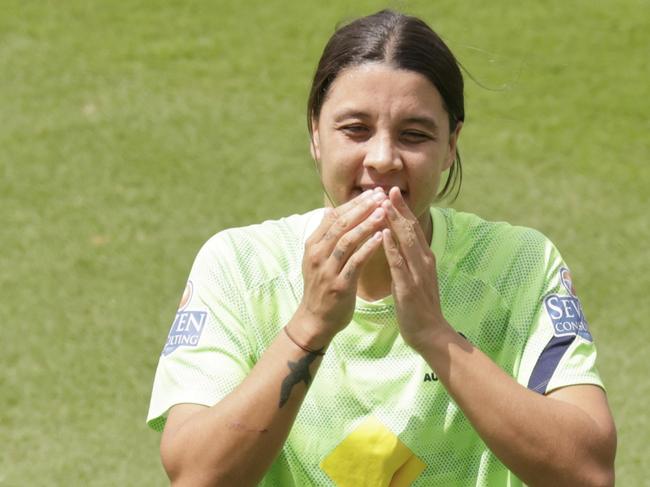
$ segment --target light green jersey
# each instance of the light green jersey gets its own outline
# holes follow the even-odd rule
[[[491,453],[425,361],[404,342],[399,333],[392,296],[372,303],[358,298],[352,322],[334,338],[313,381],[285,445],[260,485],[278,487],[337,486],[341,487],[420,486],[514,486],[523,484]],[[602,384],[595,367],[596,351],[568,270],[556,248],[540,232],[503,223],[485,222],[476,216],[447,209],[431,209],[434,230],[431,248],[436,257],[442,310],[449,323],[522,385],[543,394],[570,384]],[[304,292],[301,265],[305,241],[321,221],[324,211],[317,211],[219,233],[205,244],[196,258],[183,299],[171,329],[156,372],[148,418],[149,426],[162,431],[168,409],[178,403],[194,403],[211,406],[231,392],[245,377],[295,311]]]

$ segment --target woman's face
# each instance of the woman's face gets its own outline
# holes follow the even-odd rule
[[[396,69],[386,64],[370,63],[343,70],[331,85],[318,120],[313,120],[312,154],[319,164],[323,185],[336,207],[368,189],[379,187],[387,191],[394,186],[399,187],[412,212],[421,222],[428,217],[428,209],[436,196],[442,172],[449,168],[455,157],[456,144],[461,124],[450,134],[448,116],[439,93],[432,83],[422,75],[411,71]]]

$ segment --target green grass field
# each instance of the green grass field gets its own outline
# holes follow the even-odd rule
[[[310,159],[304,111],[310,80],[320,51],[337,21],[392,6],[423,16],[439,31],[471,74],[487,88],[467,79],[467,121],[460,143],[465,167],[464,190],[454,206],[490,218],[536,227],[552,238],[569,262],[599,349],[600,365],[619,430],[618,486],[650,485],[649,341],[650,291],[650,136],[650,4],[645,0],[550,0],[538,2],[478,1],[325,2],[211,1],[36,2],[0,0],[0,319],[2,334],[0,360],[0,486],[73,485],[112,486],[153,486],[167,483],[158,456],[159,435],[147,429],[144,422],[155,367],[196,250],[217,230],[304,211],[320,205],[319,184]]]

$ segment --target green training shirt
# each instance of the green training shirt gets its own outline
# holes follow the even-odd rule
[[[523,485],[488,449],[422,357],[406,345],[399,334],[392,295],[371,303],[358,298],[352,322],[334,338],[310,387],[286,443],[260,485],[271,487],[337,486],[341,487],[460,486],[512,486]],[[433,229],[432,250],[436,257],[442,310],[449,323],[522,385],[542,394],[571,384],[602,384],[595,366],[596,351],[568,269],[554,245],[537,231],[504,223],[487,222],[474,215],[432,207]],[[323,209],[251,226],[226,230],[211,238],[199,252],[157,367],[147,422],[153,429],[162,430],[168,410],[177,403],[193,403],[212,406],[231,392],[246,376],[298,307],[303,291],[301,265],[305,241],[322,220]]]

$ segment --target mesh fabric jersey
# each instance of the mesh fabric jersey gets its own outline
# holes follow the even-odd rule
[[[286,443],[260,485],[277,487],[336,486],[342,487],[419,486],[508,486],[523,485],[488,449],[422,357],[406,345],[399,334],[392,295],[371,303],[358,298],[352,322],[334,338],[312,383]],[[566,265],[552,243],[536,230],[485,221],[476,216],[447,209],[431,208],[434,232],[431,247],[436,257],[442,310],[448,322],[522,385],[542,394],[570,384],[602,384],[595,367],[596,351]],[[301,265],[305,241],[322,219],[323,209],[308,213],[221,232],[204,244],[195,261],[181,305],[173,323],[156,372],[148,420],[150,427],[162,431],[169,408],[182,402],[212,406],[232,391],[244,378],[290,318],[301,300],[303,289]]]

